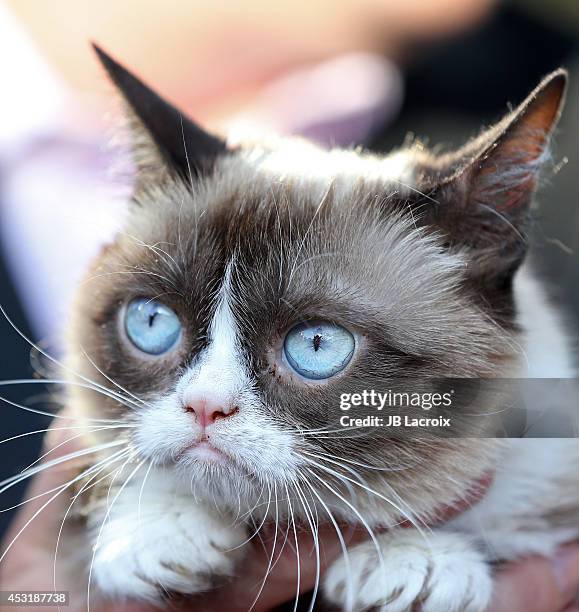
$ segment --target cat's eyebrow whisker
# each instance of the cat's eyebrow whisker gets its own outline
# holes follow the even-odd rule
[[[346,575],[351,576],[351,566],[348,552],[343,535],[335,518],[327,505],[315,489],[308,479],[304,479],[304,483],[308,486],[311,491],[326,512],[333,526],[338,538],[346,567]],[[345,610],[348,612],[353,612],[354,594],[352,591],[352,581],[348,581]]]
[[[171,286],[175,291],[177,293],[182,296],[178,286],[175,279],[170,278],[170,277],[148,269],[138,266],[131,265],[127,264],[119,264],[119,267],[126,268],[117,273],[121,273],[125,271],[130,274],[134,272],[136,274],[144,274],[152,277],[161,279],[164,282]]]
[[[144,241],[133,236],[129,236],[134,239],[137,244],[152,251],[156,255],[161,257],[166,265],[167,265],[173,274],[178,277],[181,273],[181,270],[175,258],[168,253],[163,249],[158,246],[160,242],[150,245],[144,242]]]
[[[164,296],[171,295],[181,295],[174,291],[165,291],[163,292],[155,295],[151,297],[147,300],[146,304],[148,304],[159,299],[160,298]]]
[[[167,241],[158,241],[151,245],[129,232],[118,230],[117,233],[118,236],[123,236],[134,241],[137,245],[150,250],[156,255],[162,257],[167,266],[172,268],[172,272],[178,276],[181,272],[175,259],[163,249],[158,246],[164,244],[172,246],[176,246],[175,244]]]
[[[116,275],[143,275],[156,277],[168,283],[178,294],[182,296],[182,293],[178,291],[178,288],[171,279],[157,273],[150,271],[137,269],[133,270],[120,270],[101,273],[89,276],[78,285],[82,286],[91,281],[100,278]]]
[[[289,274],[286,286],[286,291],[288,290],[291,284],[295,270],[295,268],[302,250],[316,219],[325,203],[329,200],[329,196],[332,190],[333,182],[330,182],[319,203],[305,232],[300,243]]]

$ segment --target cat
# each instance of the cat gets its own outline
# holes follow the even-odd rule
[[[551,555],[558,545],[579,536],[579,444],[573,439],[446,438],[390,440],[386,435],[340,436],[327,426],[338,412],[337,392],[357,388],[384,390],[385,382],[397,378],[496,378],[574,375],[573,359],[563,327],[525,262],[531,204],[563,102],[567,78],[564,69],[548,75],[519,107],[456,152],[436,155],[417,144],[383,156],[357,149],[327,150],[298,138],[283,137],[232,145],[200,128],[98,47],[94,47],[126,106],[136,183],[125,229],[101,251],[77,295],[69,325],[67,366],[74,372],[66,401],[68,412],[94,426],[89,442],[99,445],[77,494],[94,591],[104,597],[159,601],[166,591],[189,595],[211,588],[215,581],[241,572],[248,539],[265,518],[310,525],[316,520],[364,523],[374,535],[334,562],[323,578],[318,598],[340,609],[404,612],[419,602],[424,612],[484,611],[493,592],[492,562],[532,554]],[[437,525],[441,507],[462,508]],[[464,503],[475,491],[476,503]]]

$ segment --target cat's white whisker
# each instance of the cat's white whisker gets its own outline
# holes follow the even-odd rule
[[[142,506],[142,500],[145,488],[145,485],[150,474],[154,466],[155,465],[151,462],[148,467],[142,482],[140,488],[138,496],[137,509],[137,523],[139,527],[138,531],[141,533],[140,524],[141,526]]]
[[[286,483],[285,486],[288,503],[288,510],[289,514],[288,521],[288,530],[289,528],[289,521],[291,518],[291,523],[293,528],[295,545],[296,567],[296,591],[293,612],[296,612],[299,600],[301,583],[301,563],[298,539],[297,528],[290,496],[287,485]]]
[[[321,567],[321,562],[319,538],[319,517],[314,523],[314,518],[313,513],[304,493],[299,484],[299,478],[304,479],[303,473],[299,472],[298,477],[293,483],[296,493],[301,503],[311,532],[315,555],[316,555],[316,565],[314,583],[308,612],[313,612],[317,598],[320,583]],[[315,502],[314,506],[317,516],[317,510]],[[295,521],[294,523],[294,531],[295,529]]]
[[[279,521],[279,504],[277,494],[277,485],[274,481],[275,516],[275,527],[271,553],[269,557],[263,580],[255,597],[250,607],[249,606],[248,612],[252,612],[260,597],[265,587],[266,582],[270,574],[275,553],[278,535]]]
[[[82,474],[86,477],[90,473],[96,471],[86,483],[84,483],[77,493],[73,497],[64,515],[60,525],[55,546],[53,561],[53,589],[57,591],[57,559],[59,547],[65,523],[69,514],[78,498],[88,490],[109,477],[112,471],[107,473],[96,481],[94,479],[104,470],[117,461],[132,453],[130,449],[123,449],[112,455],[97,463]]]
[[[0,312],[17,334],[35,350],[39,353],[47,358],[51,362],[76,376],[85,382],[102,389],[107,392],[117,396],[112,390],[106,388],[78,373],[63,364],[58,360],[45,351],[38,345],[31,341],[16,325],[8,315],[2,305],[0,303]],[[44,413],[41,411],[37,411],[20,406],[16,406],[23,409],[40,414]],[[0,399],[15,406],[16,404],[0,397]],[[49,412],[44,415],[51,416]],[[126,399],[121,396],[118,397],[121,399]]]
[[[15,380],[0,381],[0,386],[9,386],[22,384],[31,385],[53,385],[78,387],[89,389],[115,400],[126,407],[131,407],[132,402],[127,398],[110,389],[100,385],[94,381],[84,382],[72,381],[65,379],[13,379]],[[110,419],[97,419],[85,418],[62,415],[59,417],[58,413],[47,413],[48,416],[52,416],[56,418],[64,418],[90,421],[118,423],[123,421]]]
[[[347,430],[343,427],[339,429],[325,429],[321,428],[318,430],[314,429],[308,430],[298,430],[299,435],[301,435],[305,437],[310,436],[321,439],[330,437],[327,434],[335,433],[340,434],[344,434],[343,436],[334,436],[334,438],[343,437],[344,439],[360,437],[367,434],[367,427],[353,425],[348,427]],[[359,434],[345,435],[346,431],[348,432],[352,431],[359,432]]]
[[[95,426],[82,426],[60,427],[51,427],[27,432],[9,437],[0,441],[0,445],[8,442],[34,435],[46,433],[50,431],[66,431],[82,429],[89,433],[92,431],[99,431],[103,429],[110,429],[125,428],[125,425],[113,425],[104,427]]]
[[[361,483],[368,486],[367,481],[351,468],[350,468],[342,462],[347,461],[342,458],[334,457],[332,459],[328,453],[324,456],[303,450],[302,452],[308,455],[341,467],[351,473]],[[405,520],[408,520],[414,524],[413,511],[396,492],[392,488],[386,481],[382,480],[382,483],[390,489],[392,493],[397,499],[401,505],[407,507],[409,510],[404,512]],[[427,525],[422,521],[426,529],[429,529]]]
[[[339,541],[346,567],[346,574],[351,575],[351,565],[347,547],[342,533],[334,516],[327,505],[310,482],[304,478],[304,482],[309,488],[327,514],[333,526]],[[352,585],[349,581],[346,587],[347,596],[344,608],[346,612],[353,612],[354,608],[354,595]]]
[[[108,511],[112,505],[110,501],[111,492],[116,482],[117,477],[121,474],[125,468],[131,461],[134,456],[130,455],[129,456],[126,461],[120,467],[116,468],[107,488],[106,501],[106,507]]]
[[[304,453],[319,459],[330,458],[345,463],[373,471],[394,472],[404,471],[410,469],[415,466],[389,467],[381,467],[348,459],[334,455],[324,450],[324,456],[309,450],[308,451],[302,450]]]
[[[141,406],[150,407],[150,405],[144,400],[135,395],[129,391],[124,387],[114,380],[109,376],[100,368],[96,364],[93,359],[89,356],[85,350],[81,346],[82,354],[97,371],[101,375],[110,382],[116,387],[123,393],[131,398],[137,402],[137,406]]]
[[[403,516],[409,520],[424,539],[425,541],[429,541],[422,526],[417,523],[414,517],[408,515],[408,514],[403,508],[382,494],[370,487],[356,480],[352,479],[345,475],[341,474],[330,468],[310,459],[306,459],[307,462],[340,479],[343,479],[350,482],[381,499],[391,506]],[[332,462],[328,458],[327,461]],[[429,528],[425,525],[427,529]]]
[[[11,511],[15,509],[23,506],[35,500],[45,496],[56,491],[56,490],[60,488],[60,484],[59,486],[53,488],[49,490],[28,498],[10,507],[4,508],[0,510],[0,513],[5,513]],[[129,452],[125,450],[120,451],[121,452]]]
[[[318,481],[355,513],[361,523],[368,533],[374,545],[380,563],[385,577],[386,575],[386,570],[383,556],[381,548],[373,530],[369,525],[367,521],[355,506],[350,502],[323,479],[310,469],[306,468],[306,471]]]
[[[16,475],[0,481],[0,494],[26,479],[37,474],[42,471],[62,464],[66,462],[99,452],[122,445],[128,442],[121,439],[110,442],[94,446],[87,449],[82,449],[58,458],[46,462],[32,469],[25,473],[20,473]]]
[[[59,488],[59,490],[44,503],[38,510],[34,512],[31,518],[26,521],[6,547],[0,557],[0,565],[14,544],[20,536],[26,529],[47,506],[59,496],[59,495],[73,484],[85,477],[84,473],[81,473],[80,475],[70,480]]]
[[[277,564],[281,559],[285,550],[285,548],[288,544],[289,540],[289,535],[291,528],[290,520],[286,520],[286,527],[281,546],[279,547],[279,551],[277,555],[272,564],[271,571],[272,573],[275,568]],[[279,501],[285,501],[287,502],[289,498]]]
[[[121,486],[113,499],[112,503],[109,505],[107,500],[107,509],[101,524],[97,535],[89,568],[87,583],[87,612],[90,612],[91,599],[90,598],[91,586],[94,561],[104,527],[108,520],[111,511],[114,504],[120,496],[125,488],[135,475],[145,463],[143,459],[137,465],[131,473],[127,477]],[[124,469],[131,458],[130,456],[129,459],[121,466],[120,470]]]
[[[262,519],[259,525],[253,532],[251,536],[250,536],[237,546],[230,548],[226,551],[229,552],[241,548],[251,541],[260,532],[268,517],[268,513],[271,503],[271,488],[272,487],[268,486],[268,503]],[[252,514],[255,510],[259,501],[259,497],[258,500],[254,506],[247,512],[247,516],[252,516]],[[237,516],[231,526],[235,525],[241,517]]]
[[[95,419],[72,417],[67,416],[36,409],[20,404],[0,395],[0,402],[4,402],[4,403],[24,411],[52,418],[71,420],[83,421],[97,423],[103,423],[107,424],[114,423],[118,423],[117,421],[113,421],[106,419]]]
[[[53,446],[43,453],[36,459],[30,464],[21,470],[21,473],[24,473],[35,465],[54,452],[58,449],[74,440],[81,438],[89,433],[91,434],[96,432],[114,429],[126,429],[121,425],[119,426],[107,426],[95,428],[88,432],[84,431],[78,433],[73,436],[66,439]]]

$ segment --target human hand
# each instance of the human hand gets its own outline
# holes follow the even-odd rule
[[[497,576],[493,601],[489,612],[579,612],[579,602],[576,598],[579,593],[579,544],[570,544],[560,548],[552,560],[541,557],[528,558],[520,562],[513,562],[500,571]]]

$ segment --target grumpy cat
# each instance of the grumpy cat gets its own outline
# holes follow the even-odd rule
[[[574,440],[551,440],[412,436],[401,440],[376,431],[343,436],[335,425],[341,391],[383,388],[393,379],[491,379],[573,375],[572,360],[561,325],[525,263],[532,202],[564,96],[567,74],[561,69],[547,76],[520,106],[457,151],[438,156],[417,144],[383,156],[357,149],[326,149],[293,137],[232,144],[203,130],[101,50],[96,51],[125,104],[136,172],[127,225],[99,255],[76,296],[68,340],[68,413],[94,426],[86,439],[96,448],[79,483],[77,503],[94,596],[158,601],[167,591],[192,596],[242,571],[248,540],[266,520],[311,531],[314,545],[317,522],[365,525],[371,536],[330,565],[312,599],[345,610],[407,611],[419,604],[423,612],[484,611],[493,593],[492,562],[530,554],[550,555],[560,543],[579,536],[579,444]],[[441,508],[462,508],[441,520]],[[476,503],[464,503],[476,491]]]

